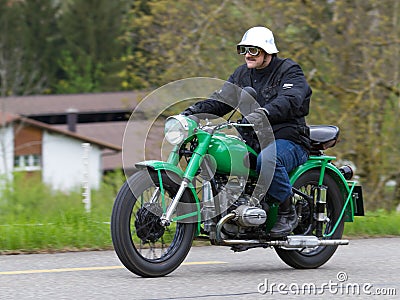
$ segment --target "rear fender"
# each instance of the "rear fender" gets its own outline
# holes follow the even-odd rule
[[[309,159],[305,164],[301,165],[292,171],[289,175],[292,186],[298,178],[304,173],[310,170],[315,169],[321,171],[325,164],[325,173],[327,173],[334,179],[338,186],[342,194],[344,203],[345,204],[343,213],[343,217],[345,222],[352,222],[354,219],[354,200],[350,198],[352,198],[352,192],[356,183],[352,182],[346,180],[338,168],[330,162],[326,163],[322,158],[322,160],[314,159]]]

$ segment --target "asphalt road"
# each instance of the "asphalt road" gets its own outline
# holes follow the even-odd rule
[[[272,249],[254,249],[240,253],[234,253],[226,247],[194,247],[183,265],[170,275],[162,278],[141,278],[131,273],[122,266],[113,251],[105,251],[47,254],[0,256],[0,299],[220,299],[267,299],[271,298],[298,299],[345,298],[350,297],[364,299],[400,299],[400,256],[399,252],[400,238],[382,238],[350,240],[350,245],[340,247],[330,261],[319,269],[307,270],[295,270],[285,265]]]

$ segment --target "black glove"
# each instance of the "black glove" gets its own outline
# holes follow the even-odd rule
[[[189,107],[179,114],[186,116],[187,116],[199,113],[198,109],[194,106],[193,105]]]
[[[266,109],[261,108],[257,108],[255,111],[244,117],[244,118],[241,123],[246,124],[254,124],[254,128],[256,129],[263,128],[266,124],[268,112]]]
[[[271,127],[268,121],[268,111],[264,108],[257,108],[255,111],[246,116],[242,121],[242,123],[249,124],[254,124],[253,132],[256,134],[256,137],[259,144],[257,145],[262,149],[264,148],[274,140],[274,135]],[[255,146],[251,146],[255,149]]]

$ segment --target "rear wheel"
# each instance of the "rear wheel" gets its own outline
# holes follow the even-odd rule
[[[127,180],[121,188],[116,198],[113,208],[111,219],[111,232],[114,248],[123,265],[132,272],[140,276],[147,277],[163,276],[175,270],[183,261],[189,252],[195,232],[195,223],[179,223],[173,222],[168,226],[161,226],[160,220],[163,210],[171,202],[179,187],[176,180],[162,172],[162,188],[161,190],[157,172],[140,171],[136,173]],[[186,190],[181,199],[182,202],[191,202],[192,198]],[[164,198],[161,194],[162,189],[164,193]]]
[[[313,248],[306,248],[299,250],[289,250],[276,247],[276,251],[278,255],[285,263],[294,268],[304,269],[311,268],[316,268],[327,262],[335,252],[338,246],[318,246]],[[341,192],[335,180],[327,173],[322,184],[327,187],[326,208],[326,212],[328,220],[323,227],[323,234],[328,234],[332,231],[340,216],[343,206],[344,200]],[[296,202],[295,200],[296,209],[299,213],[299,224],[293,232],[297,235],[316,235],[316,225],[314,208],[316,204],[296,195]],[[310,170],[301,175],[294,184],[293,186],[309,196],[313,195],[318,186],[320,170]],[[343,232],[344,224],[342,219],[332,235],[323,239],[341,239]]]

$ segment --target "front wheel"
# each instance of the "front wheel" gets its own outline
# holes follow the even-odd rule
[[[111,216],[111,232],[114,248],[119,259],[126,268],[137,275],[145,277],[154,277],[163,276],[175,270],[183,261],[189,252],[195,232],[195,223],[178,223],[174,222],[165,227],[160,224],[160,218],[163,211],[173,199],[179,187],[176,180],[166,173],[161,173],[162,183],[161,189],[157,172],[143,170],[134,174],[124,183],[116,197]],[[181,199],[182,202],[191,202],[189,191],[185,191]],[[165,192],[163,197],[161,191]]]
[[[288,250],[281,248],[276,248],[277,254],[285,263],[294,268],[302,269],[317,268],[326,263],[335,252],[338,246],[320,246],[313,248],[306,248],[299,250]],[[333,230],[340,217],[344,201],[342,194],[335,180],[327,173],[324,178],[323,185],[327,186],[326,207],[326,213],[328,220],[324,225],[323,234],[327,235]],[[294,234],[303,235],[315,235],[316,227],[314,206],[316,204],[303,198],[297,198],[295,202],[297,211],[299,212],[299,225],[294,229]],[[294,187],[298,189],[302,192],[310,196],[314,195],[314,193],[318,186],[320,170],[310,170],[301,175],[294,184]],[[326,239],[341,239],[344,228],[344,223],[341,219],[333,235],[324,237]]]

